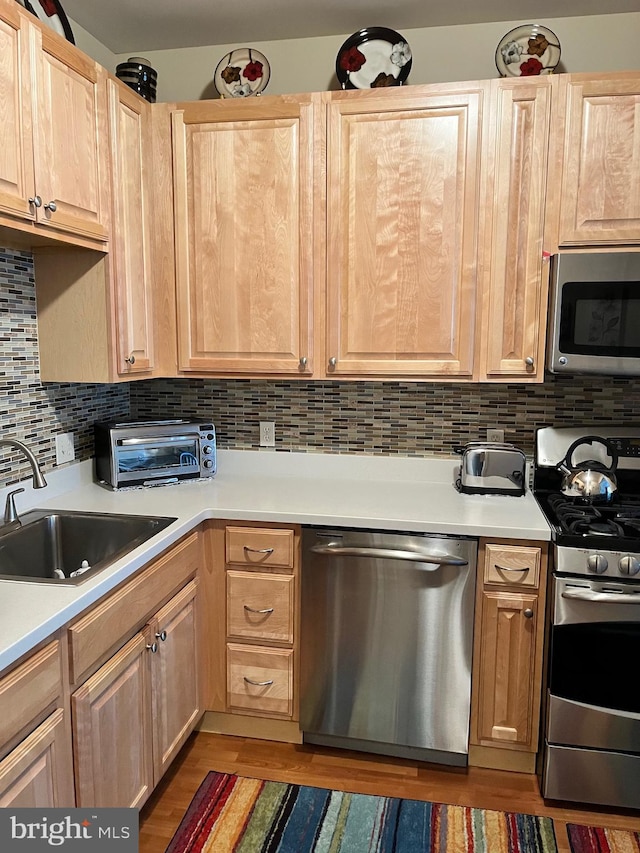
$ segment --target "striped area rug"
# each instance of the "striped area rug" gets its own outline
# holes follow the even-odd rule
[[[567,824],[567,832],[573,853],[640,853],[640,831],[633,831],[609,829],[598,827],[571,824]]]
[[[318,788],[270,782],[211,771],[199,789],[165,853],[299,853],[556,853],[557,849],[552,820],[548,818],[402,799],[354,794]]]

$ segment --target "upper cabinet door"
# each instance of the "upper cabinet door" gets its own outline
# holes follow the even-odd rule
[[[17,5],[3,4],[0,8],[0,103],[2,107],[2,117],[0,121],[0,212],[33,220],[35,216],[35,208],[28,200],[34,196],[33,157],[31,134],[31,80],[29,72],[29,29],[24,18],[17,10]]]
[[[493,83],[491,134],[488,162],[488,207],[491,223],[485,248],[484,268],[487,279],[487,317],[484,336],[486,362],[483,376],[489,379],[508,379],[544,381],[544,345],[546,325],[548,265],[543,256],[548,145],[552,84],[550,77],[498,80]]]
[[[558,245],[567,245],[640,243],[640,73],[626,75],[617,74],[615,79],[584,79],[585,75],[563,75],[559,80],[561,95],[559,102],[560,112],[566,114],[559,218]]]
[[[338,93],[329,102],[327,275],[327,375],[442,376],[471,378],[473,370],[477,279],[477,246],[481,128],[485,83],[432,88],[434,93],[413,93],[409,87],[384,93]]]
[[[310,374],[312,370],[311,345],[313,222],[313,95],[296,98],[277,97],[189,104],[173,114],[176,258],[179,370],[235,374]]]
[[[116,369],[119,374],[126,375],[151,372],[154,364],[153,345],[152,285],[150,231],[153,221],[148,189],[149,154],[151,150],[150,127],[150,105],[123,84],[108,79],[109,122],[111,151],[113,224],[110,259],[116,319]]]
[[[103,70],[76,48],[46,28],[35,30],[33,64],[35,71],[34,149],[35,183],[43,205],[37,209],[37,221],[57,229],[99,239],[107,238],[106,217],[106,114]]]

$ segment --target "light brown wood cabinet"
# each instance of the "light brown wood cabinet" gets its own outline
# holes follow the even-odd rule
[[[69,628],[71,679],[75,689],[71,696],[77,798],[79,806],[109,807],[114,806],[141,807],[197,723],[201,712],[200,687],[200,634],[196,575],[201,566],[201,543],[198,534],[193,533]],[[164,605],[160,602],[178,588]]]
[[[178,372],[184,373],[311,375],[312,371],[313,147],[314,95],[183,104],[172,115],[175,216]]]
[[[488,174],[486,206],[489,220],[483,250],[485,321],[481,336],[482,347],[480,377],[484,381],[506,380],[542,382],[544,378],[544,362],[549,264],[543,255],[543,246],[547,192],[547,159],[553,83],[550,77],[495,80],[491,86],[491,126],[486,167]]]
[[[203,584],[203,596],[207,612],[209,658],[207,664],[211,680],[205,701],[205,730],[220,731],[300,741],[299,729],[294,723],[298,718],[298,667],[300,527],[292,525],[214,521],[207,526],[205,533],[208,573]],[[244,726],[243,718],[251,721]]]
[[[553,149],[550,179],[554,187],[557,204],[550,208],[549,243],[552,251],[556,247],[623,245],[636,245],[640,243],[640,123],[638,119],[640,108],[640,72],[559,75],[556,82],[558,94],[552,132]]]
[[[60,641],[54,640],[28,658],[0,679],[0,807],[70,807],[74,805],[73,773],[69,713],[64,707],[63,695],[64,691]]]
[[[108,199],[108,174],[106,150],[106,107],[103,69],[60,36],[31,20],[28,14],[3,4],[0,10],[0,39],[2,58],[0,62],[0,86],[2,90],[3,118],[0,141],[0,224],[28,232],[35,245],[40,238],[75,242],[81,245],[104,246],[109,234]]]
[[[474,370],[475,322],[479,297],[477,267],[483,117],[487,108],[488,83],[477,83],[405,88],[382,92],[332,93],[328,105],[328,142],[326,375],[337,376],[471,378]]]
[[[534,772],[540,718],[547,551],[545,543],[516,544],[512,542],[480,540],[473,662],[470,764]]]
[[[111,190],[113,230],[109,255],[89,250],[44,247],[34,250],[41,378],[45,381],[115,382],[154,375],[153,269],[150,236],[153,220],[149,169],[151,145],[151,106],[120,81],[110,78],[105,82],[109,108],[109,137],[111,149]]]

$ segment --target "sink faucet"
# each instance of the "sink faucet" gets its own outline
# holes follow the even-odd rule
[[[0,447],[8,447],[16,449],[20,451],[25,455],[31,466],[33,477],[33,488],[44,488],[47,484],[43,474],[33,453],[24,443],[15,439],[0,439]],[[4,524],[11,524],[19,521],[18,514],[15,505],[15,495],[25,491],[23,487],[12,491],[7,495],[4,516]]]

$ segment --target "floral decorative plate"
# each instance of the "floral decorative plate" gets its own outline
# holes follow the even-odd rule
[[[260,94],[267,86],[270,76],[270,66],[265,56],[256,49],[246,47],[242,47],[227,53],[217,65],[214,75],[214,84],[221,97],[245,97]]]
[[[18,1],[25,9],[33,14],[41,21],[45,23],[60,35],[75,45],[74,37],[67,17],[58,0],[19,0]]]
[[[496,50],[495,59],[497,68],[502,77],[515,76],[533,76],[552,73],[559,62],[561,53],[560,43],[556,35],[550,30],[540,24],[528,24],[517,27],[506,34],[500,41]]]
[[[364,89],[402,85],[408,78],[412,63],[411,50],[407,41],[396,31],[381,27],[369,27],[356,32],[345,41],[336,56],[336,76],[343,89]]]

